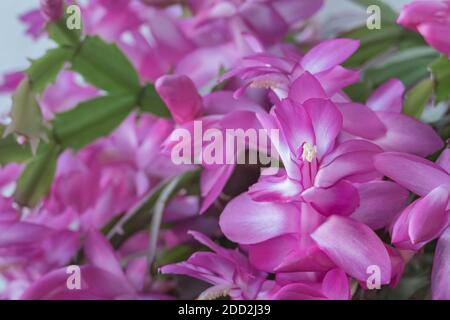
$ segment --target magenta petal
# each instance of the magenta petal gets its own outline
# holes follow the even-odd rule
[[[383,243],[373,231],[369,227],[354,220],[340,216],[331,216],[328,220],[317,229],[312,235],[312,237],[322,249],[327,253],[337,266],[356,279],[360,281],[366,281],[368,276],[367,272],[367,268],[374,265],[379,267],[381,272],[381,283],[386,284],[390,282],[391,276],[391,264],[389,256]]]
[[[284,171],[280,170],[280,171],[277,175],[267,176],[261,176],[259,181],[255,184],[250,187],[248,193],[252,199],[256,201],[289,202],[299,197],[302,190],[301,184],[297,181],[289,178]]]
[[[119,276],[123,276],[123,272],[117,257],[111,245],[99,232],[95,231],[89,231],[86,235],[84,243],[84,252],[87,258],[91,264],[99,268]]]
[[[371,182],[360,184],[356,186],[358,190],[360,201],[360,205],[351,216],[352,218],[365,224],[375,230],[383,228],[389,225],[398,213],[402,211],[405,207],[409,192],[394,182],[388,181],[371,181]]]
[[[386,151],[394,151],[410,153],[425,157],[437,151],[443,147],[443,142],[439,135],[428,125],[416,119],[406,115],[398,113],[386,112],[376,112],[379,118],[386,128],[387,130],[385,135],[373,141],[375,143],[381,147]]]
[[[65,268],[55,270],[43,276],[24,292],[20,299],[29,300],[35,300],[39,299],[46,300],[68,300],[73,299],[77,300],[90,299],[113,299],[122,297],[135,298],[134,293],[131,287],[124,277],[116,277],[115,275],[93,266],[87,265],[80,267],[81,279],[81,290],[68,290],[67,285],[68,275]]]
[[[330,259],[315,243],[314,243],[309,246],[304,248],[300,248],[296,250],[285,256],[281,263],[276,267],[275,272],[325,272],[329,270],[334,267],[334,263]]]
[[[417,200],[406,207],[402,212],[396,219],[391,229],[391,240],[394,245],[399,249],[412,250],[416,251],[421,248],[424,244],[412,245],[408,232],[411,214],[414,208],[419,201]]]
[[[289,145],[292,156],[298,157],[297,150],[306,142],[312,145],[316,144],[313,126],[312,122],[305,108],[300,105],[293,102],[288,99],[284,99],[280,103],[276,105],[273,111],[279,124],[280,130]],[[279,151],[284,163],[285,157]],[[287,170],[290,177],[290,169],[288,166]],[[263,127],[267,128],[264,124],[263,122]]]
[[[315,77],[308,72],[305,72],[293,82],[289,90],[289,95],[288,93],[289,98],[298,103],[302,103],[309,99],[314,98],[320,98],[324,99],[328,98],[328,97],[320,83]]]
[[[314,75],[319,81],[321,85],[329,96],[333,95],[342,89],[352,84],[357,83],[360,79],[360,70],[350,70],[342,67],[338,65],[329,70],[318,73]]]
[[[284,204],[264,202],[256,202],[252,200],[248,194],[242,194],[228,203],[220,218],[220,226],[226,237],[232,241],[242,244],[254,244],[285,234],[298,232],[300,225],[300,212],[298,208],[291,204]]]
[[[446,148],[441,154],[437,160],[436,163],[438,165],[443,169],[450,175],[450,148]]]
[[[321,291],[313,286],[308,284],[298,283],[292,283],[294,284],[289,284],[283,287],[278,291],[274,295],[272,298],[276,300],[321,300],[326,298]]]
[[[402,82],[396,79],[391,79],[382,85],[375,91],[372,94],[368,99],[366,104],[370,108],[375,111],[383,111],[399,113],[401,112],[403,103],[403,94],[405,90],[405,87]]]
[[[161,97],[164,101],[169,109],[174,119],[179,123],[183,123],[189,121],[194,120],[202,108],[202,100],[194,84],[190,78],[184,75],[166,75],[159,78],[158,79],[155,84],[156,89]]]
[[[256,32],[260,39],[269,44],[274,43],[288,31],[289,27],[280,15],[269,5],[265,3],[251,2],[244,2],[240,9],[240,13],[245,21],[254,32]],[[270,20],[270,24],[266,23]]]
[[[214,202],[220,194],[234,171],[235,165],[220,165],[220,166],[208,169],[209,168],[205,168],[202,172],[200,178],[200,184],[201,194],[203,198],[200,210],[200,214],[204,213]]]
[[[410,215],[409,234],[412,243],[415,244],[422,242],[427,242],[437,237],[448,224],[450,211],[445,210],[450,199],[450,191],[444,187],[438,187],[417,202]]]
[[[276,267],[281,264],[284,259],[293,251],[298,247],[299,242],[298,237],[292,234],[288,234],[273,238],[260,243],[248,246],[249,256],[250,261],[254,266],[263,271],[268,272],[273,272]]]
[[[325,296],[326,296],[330,299],[337,300],[349,300],[351,297],[350,287],[349,280],[346,274],[342,270],[338,269],[334,269],[327,272],[322,282],[322,290]]]
[[[290,143],[292,143],[292,136],[288,136],[289,132],[289,128],[281,127],[283,122],[272,114],[263,113],[259,113],[255,115],[259,121],[261,126],[267,130],[279,130],[279,139],[278,143],[272,142],[274,147],[277,151],[279,156],[284,164],[288,177],[292,178],[297,180],[301,178],[300,170],[297,163],[292,159],[291,154],[292,152]],[[306,136],[311,140],[312,130],[309,128]],[[292,105],[288,103],[287,107],[291,107]],[[290,113],[286,116],[288,117],[294,113]],[[288,109],[284,108],[281,110],[285,111]],[[275,113],[276,114],[277,107],[275,107]],[[300,135],[300,140],[303,135]]]
[[[373,160],[374,156],[382,151],[379,147],[369,142],[361,140],[349,140],[344,142],[337,147],[330,153],[325,156],[315,179],[315,186],[328,187],[336,183],[342,179],[350,179],[355,182],[365,182],[377,177],[377,176],[381,176],[375,169]]]
[[[444,53],[448,56],[450,56],[450,40],[447,34],[450,26],[450,23],[447,21],[446,23],[442,23],[438,22],[434,23],[424,23],[418,26],[418,29],[420,33],[430,45],[439,51]]]
[[[433,263],[432,276],[432,295],[433,299],[438,300],[450,300],[450,235],[450,228],[447,228],[438,241],[436,249]]]
[[[341,129],[343,120],[341,114],[335,105],[330,100],[320,99],[310,99],[304,103],[304,107],[310,118],[314,130],[317,149],[317,155],[319,159],[321,158],[334,146],[335,140]]]
[[[310,50],[303,58],[300,65],[306,70],[313,74],[328,70],[343,62],[353,54],[359,48],[359,41],[351,39],[335,39],[331,40],[328,40],[321,43]]]
[[[393,152],[388,152],[377,155],[374,160],[374,164],[379,171],[390,178],[409,190],[419,195],[424,196],[426,195],[434,189],[442,185],[450,185],[450,175],[448,174],[433,162],[416,156],[403,153]]]
[[[273,1],[272,5],[288,24],[293,24],[301,20],[309,18],[319,10],[323,4],[323,0],[294,0],[296,1],[288,0],[279,0],[277,1]]]
[[[435,19],[439,19],[439,15],[435,13],[444,12],[447,10],[447,4],[443,1],[414,1],[404,7],[400,14],[399,18],[397,19],[397,23],[414,30],[420,24],[424,22],[429,22]]]
[[[25,73],[21,71],[17,72],[12,72],[4,74],[2,83],[0,85],[0,93],[11,93],[15,91],[19,84],[24,78],[25,77]]]
[[[383,123],[379,119],[376,113],[369,108],[364,105],[355,103],[340,103],[338,107],[343,116],[343,129],[353,135],[367,139],[374,139],[378,138],[382,136],[386,133],[386,129]]]
[[[339,181],[338,183],[328,188],[318,188],[314,187],[304,191],[302,194],[304,200],[311,203],[314,208],[323,215],[328,216],[335,214],[349,216],[359,205],[359,197],[357,189],[350,183],[345,181]]]

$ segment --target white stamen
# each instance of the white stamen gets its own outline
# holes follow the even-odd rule
[[[311,163],[315,158],[317,154],[317,148],[316,146],[306,142],[303,146],[302,160],[305,161],[307,161]]]

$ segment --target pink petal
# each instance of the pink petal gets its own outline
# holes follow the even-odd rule
[[[331,216],[328,220],[317,229],[311,236],[323,250],[327,253],[337,266],[356,279],[362,281],[366,281],[368,276],[367,269],[370,266],[375,265],[379,267],[381,272],[381,283],[386,284],[390,282],[391,276],[391,264],[389,256],[383,243],[373,231],[365,225],[351,219],[340,216]]]
[[[311,203],[314,208],[323,215],[328,216],[335,214],[349,216],[359,205],[359,198],[357,189],[350,183],[345,181],[339,181],[338,183],[328,188],[318,188],[314,187],[304,191],[302,194],[304,200]]]
[[[450,148],[446,148],[441,154],[437,160],[436,159],[436,164],[440,166],[443,169],[450,175]]]
[[[310,118],[314,130],[317,149],[317,155],[319,159],[323,156],[328,153],[330,149],[334,146],[335,140],[341,129],[343,120],[341,114],[335,105],[331,101],[322,99],[310,99],[304,103],[304,107]]]
[[[117,257],[111,245],[99,232],[95,231],[89,231],[86,235],[84,243],[84,252],[86,256],[90,263],[99,268],[109,272],[116,275],[120,277],[123,276],[123,272]]]
[[[240,13],[245,21],[249,26],[251,30],[255,32],[264,43],[269,44],[276,42],[278,40],[288,31],[289,27],[276,10],[274,10],[271,6],[264,3],[252,2],[244,2],[240,9]],[[270,24],[266,23],[270,20]]]
[[[289,202],[294,199],[298,198],[302,190],[302,186],[298,181],[290,179],[283,170],[280,169],[278,175],[268,176],[261,176],[259,181],[255,184],[250,187],[248,193],[254,201],[279,202]]]
[[[382,173],[409,190],[419,195],[424,196],[426,195],[434,189],[442,185],[450,185],[450,175],[449,175],[437,165],[430,161],[416,156],[403,153],[393,152],[388,152],[377,155],[374,160],[376,168]]]
[[[19,84],[23,79],[25,77],[25,73],[20,71],[21,72],[13,72],[5,74],[4,73],[3,79],[4,79],[1,85],[0,86],[0,93],[11,93],[15,91]]]
[[[403,94],[405,90],[405,87],[402,82],[396,79],[391,79],[383,84],[378,88],[372,94],[368,99],[366,105],[374,111],[382,111],[400,113],[402,109],[403,101]]]
[[[293,284],[289,284],[283,287],[273,295],[275,296],[271,297],[275,300],[321,300],[326,298],[320,290],[308,284],[295,283]]]
[[[248,194],[242,194],[228,203],[220,218],[220,226],[226,237],[232,241],[242,244],[254,244],[288,233],[294,233],[299,230],[300,222],[300,213],[298,208],[291,204],[284,204],[252,201]]]
[[[296,1],[288,0],[280,0],[276,1],[272,1],[272,5],[288,24],[293,24],[301,20],[307,19],[317,12],[321,8],[323,4],[323,0],[294,0]]]
[[[372,141],[381,147],[386,151],[395,151],[415,154],[421,156],[427,156],[435,152],[443,147],[442,139],[439,136],[430,126],[412,117],[400,113],[384,112],[376,112],[379,118],[386,128],[386,135]]]
[[[274,269],[281,264],[284,259],[293,251],[298,247],[299,240],[295,235],[291,234],[288,234],[270,239],[260,243],[248,246],[249,254],[249,258],[251,263],[260,270],[267,272],[274,272]]]
[[[288,93],[289,98],[298,103],[302,103],[309,99],[314,98],[318,98],[327,99],[328,97],[320,83],[315,77],[308,72],[305,72],[293,82],[289,90],[289,95]]]
[[[375,230],[383,228],[389,225],[398,213],[402,211],[405,207],[409,192],[394,182],[386,181],[371,181],[371,182],[360,184],[356,186],[358,190],[360,201],[360,205],[351,216],[352,218],[365,224]]]
[[[156,81],[155,86],[159,94],[166,104],[175,120],[179,123],[184,123],[195,119],[202,108],[202,100],[193,82],[189,77],[182,75],[166,75],[161,77]]]
[[[419,200],[410,214],[409,235],[413,245],[422,242],[427,242],[437,237],[448,224],[450,211],[445,210],[450,199],[450,190],[444,187],[438,187],[430,192],[428,195]]]
[[[365,182],[377,177],[381,176],[375,169],[373,161],[374,156],[382,151],[379,147],[369,142],[361,140],[349,140],[341,144],[325,157],[317,174],[315,180],[315,186],[328,187],[336,183],[341,179],[350,179],[356,182]]]
[[[450,26],[449,22],[444,23],[440,22],[434,23],[425,23],[418,26],[419,31],[425,39],[427,43],[439,51],[446,54],[448,56],[450,56],[450,40],[447,33]]]
[[[330,299],[337,300],[349,300],[351,297],[350,287],[349,280],[346,274],[342,270],[338,269],[333,269],[328,272],[325,276],[322,283],[322,290],[324,294]]]
[[[449,269],[450,261],[450,228],[448,228],[442,235],[439,240],[434,255],[433,267],[432,272],[432,295],[433,299],[438,300],[450,300],[450,267]]]
[[[364,105],[355,103],[339,103],[338,107],[343,116],[343,129],[353,135],[367,139],[374,139],[378,138],[382,136],[386,133],[386,129],[383,123],[379,119],[376,113],[371,110]]]
[[[220,194],[234,171],[235,165],[221,165],[210,169],[205,168],[202,172],[200,178],[200,184],[201,194],[203,198],[202,204],[200,210],[200,214],[204,213],[214,202]]]
[[[359,48],[359,41],[351,39],[335,39],[331,40],[328,40],[321,43],[310,50],[303,58],[300,65],[306,70],[313,74],[328,70],[343,62],[353,54]]]
[[[440,19],[440,15],[436,13],[445,13],[447,10],[447,4],[443,1],[415,1],[405,6],[401,12],[399,18],[397,19],[397,23],[409,28],[415,29],[418,25],[424,22],[428,22]]]
[[[360,70],[350,70],[338,65],[329,70],[318,73],[314,75],[319,81],[321,85],[329,96],[332,96],[337,93],[342,89],[352,84],[357,83],[360,79]]]

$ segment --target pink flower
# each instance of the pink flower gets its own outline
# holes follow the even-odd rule
[[[209,283],[214,286],[206,290],[200,295],[200,299],[215,299],[224,296],[230,296],[235,299],[256,299],[263,287],[266,278],[266,274],[255,269],[248,261],[242,253],[236,250],[225,249],[219,246],[202,234],[197,232],[189,232],[199,242],[213,250],[213,252],[198,252],[193,255],[185,262],[165,266],[161,268],[161,272],[166,274],[168,273],[191,276]]]
[[[436,251],[433,266],[432,285],[433,299],[450,299],[450,294],[448,290],[449,282],[446,277],[448,266],[448,228],[450,220],[450,149],[445,149],[436,163],[418,157],[400,153],[387,153],[376,156],[375,165],[379,170],[398,183],[421,197],[409,205],[398,217],[392,227],[392,241],[398,248],[416,251],[432,240],[440,237]]]
[[[288,96],[299,102],[305,101],[305,97],[302,97],[303,92],[307,92],[312,96],[313,94],[303,88],[305,78],[300,77],[306,72],[314,76],[319,82],[322,89],[330,98],[343,88],[359,80],[359,72],[342,68],[339,64],[343,62],[353,54],[359,46],[359,41],[351,39],[335,39],[322,42],[311,49],[305,56],[301,57],[298,53],[290,51],[286,52],[280,57],[265,53],[261,53],[249,56],[245,58],[250,66],[238,67],[225,74],[221,79],[227,79],[231,77],[237,76],[244,80],[244,85],[235,94],[239,97],[247,87],[271,89],[278,99],[282,99]]]
[[[80,266],[80,288],[75,290],[71,289],[67,286],[69,274],[66,272],[66,268],[56,269],[48,273],[32,284],[22,295],[21,299],[29,300],[44,299],[49,300],[88,299],[135,299],[139,298],[144,299],[166,299],[169,297],[155,293],[149,294],[141,294],[139,289],[133,286],[132,278],[128,278],[122,269],[118,256],[109,243],[101,234],[95,231],[91,231],[87,233],[84,242],[84,253],[88,263]],[[145,274],[146,269],[140,271]]]
[[[423,36],[429,45],[450,57],[450,40],[447,34],[448,30],[450,27],[450,1],[446,0],[433,0],[429,1],[417,0],[412,3],[405,6],[396,22],[403,26],[418,32]]]
[[[1,254],[0,265],[2,271],[2,275],[6,281],[6,287],[3,292],[0,292],[0,297],[11,299],[17,299],[26,287],[38,280],[42,275],[55,269],[66,265],[76,253],[79,247],[79,234],[66,230],[58,230],[34,223],[23,221],[19,221],[18,216],[15,220],[0,222],[0,250]]]

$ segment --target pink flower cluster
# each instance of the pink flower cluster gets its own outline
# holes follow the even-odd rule
[[[377,88],[364,104],[354,102],[343,92],[344,88],[359,81],[360,72],[341,65],[359,49],[359,42],[351,39],[311,40],[315,45],[304,54],[297,46],[282,41],[289,32],[301,38],[304,25],[322,6],[322,0],[276,0],[254,1],[218,0],[188,0],[186,7],[170,1],[92,0],[82,9],[84,32],[118,44],[138,71],[142,82],[151,81],[173,117],[169,120],[134,112],[111,134],[78,151],[66,150],[58,159],[57,170],[50,192],[35,209],[20,208],[10,195],[24,166],[12,163],[0,169],[0,297],[6,299],[170,299],[178,289],[176,281],[151,277],[146,255],[151,234],[147,231],[137,232],[117,249],[101,231],[109,222],[130,211],[162,182],[194,167],[173,165],[169,156],[173,146],[171,136],[177,127],[192,131],[194,121],[201,121],[205,127],[219,129],[277,129],[281,136],[275,148],[283,165],[276,175],[261,175],[221,209],[219,203],[237,167],[230,164],[201,166],[200,196],[179,192],[164,209],[163,222],[171,227],[159,232],[158,251],[192,242],[191,236],[212,251],[195,252],[186,261],[162,266],[160,273],[186,275],[211,284],[199,297],[206,300],[228,295],[234,299],[350,299],[358,286],[369,291],[373,267],[377,272],[379,285],[397,286],[408,261],[428,243],[438,238],[432,273],[433,299],[450,299],[450,150],[431,126],[402,113],[404,87],[400,80],[391,79]],[[398,23],[420,32],[432,46],[450,55],[450,43],[435,30],[449,28],[449,1],[416,1],[402,12]],[[99,90],[79,82],[73,72],[64,70],[39,99],[44,117],[51,120],[56,113],[71,109],[79,102],[100,94]],[[62,1],[41,1],[42,8],[22,16],[31,37],[43,36],[43,22],[60,17]],[[81,254],[81,290],[68,290],[66,267],[74,263]],[[19,72],[7,76],[0,92],[12,92],[24,76]],[[223,248],[210,239],[223,236],[239,246],[235,249]],[[425,159],[436,152],[441,154],[436,162]],[[411,193],[417,196],[413,202],[407,201]],[[387,230],[391,241],[380,235]]]
[[[429,45],[450,57],[450,40],[447,33],[450,27],[450,1],[446,0],[435,0],[427,1],[419,0],[407,5],[401,13],[397,21],[400,25],[418,32],[423,36]]]

